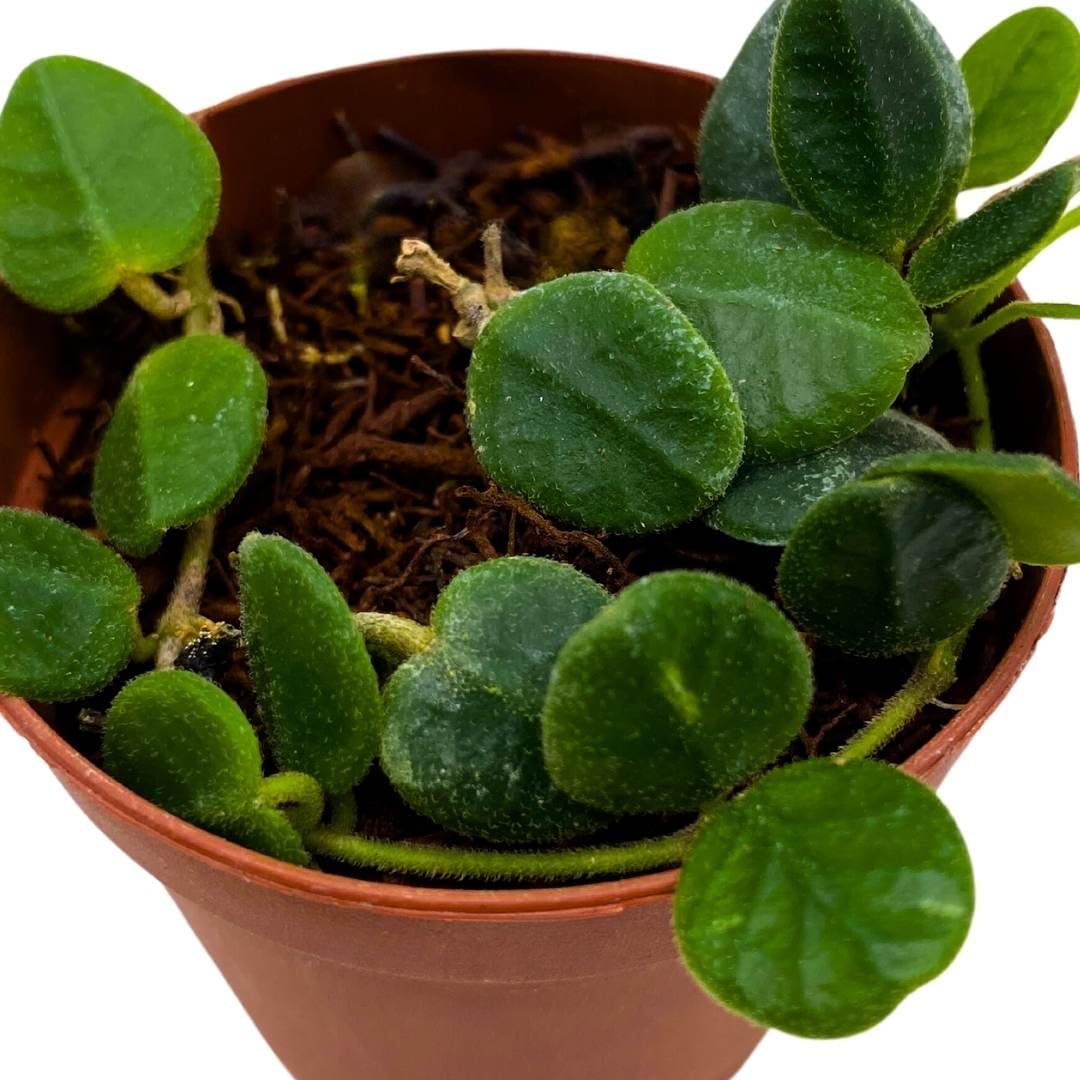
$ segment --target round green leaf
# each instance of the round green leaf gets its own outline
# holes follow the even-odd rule
[[[898,261],[908,244],[931,231],[946,215],[962,185],[971,147],[971,113],[960,69],[934,29],[908,0],[791,0],[781,20],[775,48],[770,116],[774,149],[781,176],[801,206],[836,235]]]
[[[105,298],[128,272],[153,273],[176,267],[190,257],[209,234],[217,217],[221,174],[212,147],[196,125],[146,86],[106,66],[67,55],[37,60],[18,76],[0,116],[0,273],[16,293],[39,307],[62,312],[82,311]]]
[[[140,588],[130,568],[112,551],[71,525],[35,512],[5,507],[0,508],[0,692],[45,701],[69,701],[93,694],[109,683],[128,661],[135,642]]]
[[[360,632],[339,589],[311,555],[282,537],[251,533],[241,543],[238,555],[238,578],[244,640],[259,707],[278,768],[300,771],[314,777],[329,794],[340,794],[353,788],[367,772],[376,753],[382,712],[378,681]]]
[[[990,185],[1009,180],[1034,164],[1051,136],[1068,116],[1080,91],[1080,32],[1064,14],[1051,7],[1036,7],[1014,14],[979,38],[960,61],[974,113],[974,135],[972,156],[965,187]]]
[[[244,713],[222,689],[197,675],[181,670],[162,670],[143,675],[126,684],[115,699],[106,716],[103,750],[105,768],[115,779],[168,812],[215,831],[250,816],[254,808],[262,776],[259,743]]]
[[[704,822],[685,860],[675,898],[675,931],[686,964],[705,989],[732,1010],[757,1023],[798,1035],[817,1038],[846,1036],[880,1023],[909,993],[944,971],[965,940],[975,903],[970,859],[956,824],[940,800],[920,782],[883,763],[811,761],[782,768],[767,775],[744,794],[716,809]]]
[[[1039,175],[1010,191],[996,196],[969,217],[947,228],[921,246],[912,257],[908,272],[908,283],[919,302],[927,306],[939,306],[992,280],[1033,252],[1057,224],[1080,186],[1080,159],[1067,162]]]
[[[791,198],[780,177],[774,156],[768,117],[772,60],[777,29],[788,0],[775,0],[753,30],[724,78],[718,83],[703,117],[699,138],[698,163],[703,199],[720,200],[751,198],[777,203],[792,203]]]
[[[627,256],[626,269],[649,279],[689,316],[724,364],[738,395],[746,426],[747,455],[755,459],[783,460],[831,446],[864,428],[890,405],[902,387],[909,368],[928,351],[930,340],[926,319],[900,276],[880,259],[838,241],[801,212],[773,204],[745,201],[702,205],[667,217],[638,238]]]
[[[706,516],[708,525],[741,540],[766,545],[781,545],[786,543],[798,522],[811,505],[831,491],[857,477],[877,461],[910,451],[951,449],[948,441],[930,428],[898,412],[888,411],[863,431],[837,446],[802,457],[779,463],[749,463],[742,468],[721,500]]]
[[[100,446],[93,479],[93,506],[100,526],[116,546],[130,555],[145,556],[157,549],[167,528],[188,525],[225,505],[242,485],[258,455],[265,432],[267,391],[265,376],[256,358],[238,342],[218,336],[200,335],[173,340],[148,354],[134,369]]]
[[[543,762],[539,714],[554,659],[570,634],[602,607],[608,598],[603,589],[568,565],[528,556],[494,559],[461,572],[442,593],[431,617],[437,635],[433,646],[399,667],[386,688],[386,722],[381,753],[382,764],[395,787],[415,809],[455,832],[496,842],[527,844],[555,842],[594,830],[604,818],[573,801],[555,786]]]
[[[312,860],[304,845],[300,835],[283,813],[270,807],[256,806],[245,816],[224,824],[217,831],[227,839],[257,852],[295,865],[308,866],[312,864]]]
[[[499,484],[525,497],[553,516],[585,527],[627,533],[656,531],[691,519],[723,491],[742,458],[743,426],[735,396],[723,368],[689,321],[646,281],[624,274],[593,272],[570,275],[530,289],[496,311],[477,341],[467,378],[471,435],[479,460]]]
[[[1000,526],[983,502],[959,486],[943,480],[907,476],[853,481],[819,500],[799,522],[780,560],[778,586],[784,602],[803,626],[829,643],[858,655],[892,655],[921,649],[963,630],[997,598],[1008,573],[1008,551]]]
[[[557,657],[542,715],[544,757],[557,784],[576,799],[616,813],[691,810],[721,791],[728,790],[777,757],[796,735],[807,714],[813,687],[809,656],[793,626],[775,606],[748,587],[719,575],[690,571],[670,571],[641,579],[574,633]]]
[[[1059,565],[1080,562],[1080,487],[1056,463],[1040,455],[985,452],[962,452],[957,454],[914,453],[894,458],[876,465],[867,475],[875,477],[913,475],[945,478],[962,486],[982,500],[993,513],[1005,534],[1010,554],[1016,561],[1036,565]]]

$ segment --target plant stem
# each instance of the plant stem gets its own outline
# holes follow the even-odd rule
[[[668,836],[603,847],[545,851],[480,850],[377,840],[354,835],[344,835],[326,827],[306,833],[305,844],[311,854],[345,863],[353,867],[436,878],[518,882],[550,882],[643,872],[678,865],[687,850],[692,833],[691,827]]]
[[[215,515],[209,515],[188,527],[175,583],[166,608],[159,621],[156,633],[158,644],[156,663],[158,669],[171,668],[182,650],[206,623],[199,614],[212,550],[215,526]],[[181,270],[181,278],[192,302],[184,317],[184,334],[190,336],[224,331],[221,308],[209,277],[207,248],[203,245]]]
[[[282,772],[264,778],[261,782],[258,799],[264,805],[282,811],[302,836],[317,828],[321,821],[325,805],[324,793],[318,782],[309,775],[298,772]]]
[[[354,612],[354,619],[369,651],[383,660],[394,669],[406,660],[428,648],[434,640],[435,634],[432,628],[405,617],[377,612]]]
[[[978,345],[958,344],[957,351],[967,399],[969,415],[975,422],[972,432],[973,445],[976,450],[993,450],[994,441],[989,399],[981,357]]]
[[[1015,322],[1033,318],[1057,318],[1076,319],[1080,318],[1080,305],[1065,303],[1049,303],[1014,301],[999,309],[980,322],[974,324],[958,334],[954,335],[954,339],[960,344],[977,347],[1005,327]]]
[[[143,274],[130,274],[121,278],[120,285],[123,292],[138,305],[154,317],[163,320],[171,320],[185,315],[192,306],[192,300],[189,292],[182,288],[174,293],[169,293],[158,284],[151,275]]]
[[[329,812],[327,829],[333,832],[347,834],[355,832],[358,822],[358,809],[355,791],[351,790],[340,795],[333,795],[328,798]]]
[[[875,718],[859,733],[852,738],[835,756],[839,763],[867,758],[887,744],[914,716],[919,710],[939,696],[955,682],[957,664],[968,634],[965,630],[936,644],[932,649],[920,657],[912,674],[905,685],[885,704]]]

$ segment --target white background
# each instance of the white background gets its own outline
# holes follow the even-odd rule
[[[968,944],[950,971],[908,1000],[879,1028],[854,1038],[818,1044],[770,1033],[739,1080],[775,1080],[798,1075],[808,1080],[901,1080],[971,1076],[1049,1080],[1080,1077],[1076,1041],[1080,931],[1076,887],[1076,774],[1080,753],[1076,646],[1080,636],[1079,574],[1067,581],[1054,625],[1020,682],[953,771],[942,791],[970,844],[977,875],[979,906]],[[5,724],[0,724],[0,821],[5,822],[0,888],[0,1075],[15,1080],[187,1080],[191,1077],[283,1080],[285,1075],[157,883],[121,855],[77,812],[43,765]],[[651,5],[471,0],[457,3],[301,0],[290,4],[192,0],[174,4],[38,1],[6,7],[0,49],[0,97],[24,65],[43,54],[75,53],[109,63],[143,79],[186,111],[282,78],[406,53],[485,47],[554,48],[640,58],[718,74],[725,70],[756,17],[758,2]],[[1019,6],[1009,0],[923,0],[922,6],[958,56],[979,34]],[[1077,231],[1024,274],[1034,300],[1080,302]],[[1053,327],[1074,398],[1080,402],[1080,327],[1058,322]],[[1057,134],[1044,159],[1046,165],[1080,153],[1080,116]],[[1061,0],[1059,7],[1080,22],[1080,0]]]

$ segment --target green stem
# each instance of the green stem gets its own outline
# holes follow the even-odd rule
[[[169,293],[158,284],[151,275],[141,274],[128,274],[121,278],[120,285],[123,292],[140,307],[157,319],[170,320],[178,318],[186,314],[191,307],[192,301],[190,293],[182,288],[173,293]]]
[[[358,823],[358,806],[355,791],[351,790],[340,795],[330,796],[328,800],[329,808],[329,815],[327,829],[337,833],[350,834],[356,831]]]
[[[474,879],[511,882],[552,882],[637,873],[674,866],[682,861],[693,833],[689,828],[668,836],[603,847],[545,851],[481,850],[376,840],[354,835],[343,835],[326,827],[307,833],[304,842],[311,854],[358,868],[444,879]]]
[[[957,664],[968,634],[966,629],[961,633],[937,643],[932,649],[920,657],[912,674],[905,685],[885,704],[875,718],[834,756],[840,763],[867,758],[879,750],[906,726],[918,711],[948,689],[955,681]]]
[[[1080,318],[1080,305],[1065,303],[1047,303],[1016,301],[1004,306],[981,321],[954,335],[954,339],[958,344],[977,347],[1005,327],[1015,322],[1033,318],[1057,318],[1076,319]]]
[[[191,305],[184,318],[184,334],[189,335],[208,333],[222,334],[224,326],[221,307],[209,276],[209,260],[207,248],[203,245],[181,270],[181,279],[191,298]]]
[[[980,352],[978,345],[958,344],[957,349],[970,417],[975,422],[972,431],[973,446],[977,450],[993,450],[994,442],[989,397]]]
[[[321,822],[325,805],[324,793],[318,782],[309,775],[298,772],[282,772],[264,778],[261,783],[258,798],[263,805],[282,811],[302,836],[318,828]]]
[[[435,636],[433,629],[405,617],[377,612],[354,612],[354,618],[369,651],[382,659],[394,668],[431,645]]]

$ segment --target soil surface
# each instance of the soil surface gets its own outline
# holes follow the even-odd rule
[[[250,529],[281,533],[315,554],[355,608],[398,613],[424,621],[441,588],[462,568],[505,554],[532,554],[566,560],[614,591],[649,572],[676,567],[709,569],[733,576],[772,597],[779,550],[743,544],[697,523],[654,536],[626,538],[567,529],[485,478],[470,447],[463,409],[467,352],[450,337],[456,318],[444,296],[424,284],[391,282],[393,260],[402,237],[421,236],[465,275],[481,276],[481,231],[490,220],[502,221],[506,275],[519,288],[574,271],[619,268],[632,239],[659,218],[698,199],[691,149],[675,132],[654,128],[598,133],[573,146],[531,131],[516,132],[495,156],[466,153],[441,162],[388,131],[364,148],[342,123],[342,158],[310,193],[281,193],[278,229],[241,250],[217,251],[213,279],[226,296],[227,332],[241,338],[262,359],[271,387],[267,444],[251,477],[220,519],[204,614],[235,625],[239,613],[229,556]],[[48,511],[93,530],[89,493],[93,455],[128,370],[146,349],[174,334],[118,298],[69,323],[71,348],[100,385],[100,404],[83,412],[75,439],[59,461],[42,448],[49,484]],[[877,661],[851,657],[810,639],[817,689],[812,713],[789,757],[828,754],[859,729],[908,676],[911,659]],[[960,446],[969,440],[953,363],[940,362],[915,372],[896,406],[932,425]],[[990,670],[1011,637],[1009,609],[1022,600],[1012,585],[976,628],[949,701],[961,704]],[[431,824],[405,809],[376,769],[361,793],[362,828],[380,836],[444,839]],[[164,604],[176,564],[180,540],[174,535],[155,556],[136,565],[146,593],[146,626]],[[240,656],[189,656],[190,663],[216,675],[258,721]],[[952,711],[931,705],[887,749],[890,760],[901,761],[946,723]],[[66,706],[54,711],[57,727],[91,757],[98,756],[94,715]],[[619,835],[641,835],[665,823],[639,820],[620,827]]]

